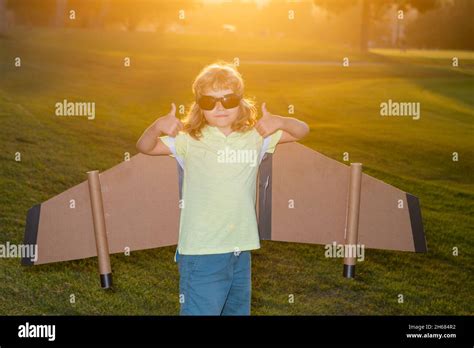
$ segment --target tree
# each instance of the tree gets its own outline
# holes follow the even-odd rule
[[[368,44],[370,36],[370,31],[371,23],[378,18],[381,18],[384,12],[392,6],[396,6],[397,10],[401,10],[405,11],[411,8],[415,8],[420,12],[425,12],[438,6],[439,2],[438,0],[360,0],[359,5],[361,9],[360,34],[360,50],[365,53],[368,49]],[[327,10],[333,13],[337,13],[356,3],[348,0],[313,0],[314,4]]]
[[[474,50],[474,41],[471,39],[474,32],[474,24],[472,17],[474,10],[474,1],[470,0],[456,0],[445,3],[441,6],[409,23],[407,27],[407,33],[408,43],[413,46],[428,48]]]
[[[49,25],[54,20],[55,10],[56,3],[55,0],[7,0],[6,7],[14,13],[16,22],[32,26],[33,25]]]
[[[76,20],[67,22],[69,26],[86,27],[103,27],[106,23],[119,24],[129,31],[135,30],[140,23],[144,21],[152,22],[164,28],[167,24],[178,20],[180,10],[187,11],[194,7],[194,2],[187,0],[75,0],[7,0],[6,9],[13,11],[18,22],[22,24],[33,25],[52,25],[60,27],[64,26],[67,17],[70,10],[76,10]],[[0,16],[6,11],[0,8]]]

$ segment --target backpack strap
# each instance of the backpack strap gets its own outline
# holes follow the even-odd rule
[[[270,136],[266,136],[268,137],[263,138],[263,142],[261,150],[259,155],[259,159],[258,163],[260,164],[263,159],[263,157],[265,154],[269,146],[270,142]]]
[[[182,169],[184,170],[184,161],[182,157],[177,154],[175,144],[175,137],[169,137],[168,140],[169,138],[170,149],[172,153],[175,157]]]

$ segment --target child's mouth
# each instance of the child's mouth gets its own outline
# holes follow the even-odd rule
[[[223,114],[219,114],[221,115],[217,115],[214,117],[227,117],[227,115]]]

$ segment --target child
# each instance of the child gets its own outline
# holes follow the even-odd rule
[[[220,61],[203,68],[193,83],[193,92],[196,99],[183,123],[175,116],[176,107],[173,102],[170,113],[157,119],[143,134],[137,143],[137,149],[146,155],[175,155],[184,163],[179,239],[176,254],[180,276],[180,315],[250,315],[251,289],[251,250],[260,248],[255,207],[256,199],[256,180],[258,168],[258,155],[263,145],[264,138],[269,137],[267,152],[273,153],[277,144],[302,139],[309,131],[307,124],[296,119],[273,115],[262,105],[263,117],[256,121],[257,111],[253,102],[243,97],[244,83],[240,74],[233,65]]]

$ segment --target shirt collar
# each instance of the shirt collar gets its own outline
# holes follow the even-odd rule
[[[211,135],[213,136],[217,136],[223,138],[232,138],[238,136],[238,132],[234,131],[227,136],[226,137],[219,128],[215,126],[212,126],[208,124],[206,124],[202,129],[202,133],[206,133]]]

